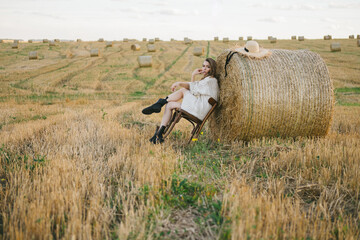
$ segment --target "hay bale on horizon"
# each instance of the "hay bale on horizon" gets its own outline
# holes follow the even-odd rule
[[[128,42],[130,40],[127,38],[123,38],[123,42]]]
[[[357,42],[357,46],[360,47],[360,39],[358,39]]]
[[[253,39],[252,36],[248,36],[247,39],[247,41],[249,41]]]
[[[320,55],[307,50],[291,50],[273,49],[270,56],[260,60],[243,57],[238,54],[233,55],[227,67],[227,77],[225,77],[224,67],[229,50],[225,51],[217,57],[217,71],[219,75],[220,98],[218,106],[209,121],[210,135],[215,141],[218,137],[221,141],[228,142],[240,140],[248,141],[255,138],[270,137],[324,136],[328,132],[333,115],[334,103],[333,85],[326,65]]]
[[[99,37],[98,42],[104,42],[104,38],[100,38]]]
[[[106,47],[113,47],[113,42],[111,41],[107,41],[106,43]]]
[[[296,40],[297,37],[295,36],[291,36],[291,40]]]
[[[131,50],[135,51],[139,51],[140,49],[140,45],[138,44],[132,44],[131,46]]]
[[[147,38],[143,38],[142,41],[145,42],[147,41]]]
[[[277,38],[273,37],[271,37],[270,42],[271,43],[276,43],[277,42]]]
[[[268,36],[268,40],[271,40],[272,38],[272,36]]]
[[[60,41],[60,39],[54,39],[54,43],[55,42],[59,43]]]
[[[229,38],[228,37],[224,37],[223,40],[224,43],[228,43],[229,42]]]
[[[147,51],[150,52],[155,52],[156,50],[155,44],[148,44],[147,47]]]
[[[191,44],[192,42],[192,40],[188,38],[187,37],[184,41],[185,44]]]
[[[155,42],[161,41],[160,40],[157,36],[155,39]]]
[[[43,39],[43,43],[49,43],[49,40],[47,39]]]
[[[33,40],[29,39],[28,42],[29,43],[33,43]]]
[[[204,47],[194,47],[193,51],[193,55],[198,56],[200,56],[204,54]]]
[[[360,39],[360,35],[357,35],[357,39]]]
[[[81,39],[77,39],[76,42],[82,42],[82,40]]]
[[[49,46],[56,46],[55,41],[51,41],[53,40],[49,41]]]
[[[243,41],[241,40],[245,39],[243,37],[239,37],[239,40]]]
[[[330,35],[325,35],[324,38],[324,40],[331,40],[332,38],[332,36]]]
[[[155,39],[149,39],[149,43],[152,44],[156,43],[155,42]]]
[[[90,56],[93,57],[97,57],[101,54],[100,53],[99,49],[91,49],[90,52]]]
[[[332,43],[331,42],[330,47],[331,52],[334,52],[341,51],[341,47],[340,43]]]
[[[13,42],[12,47],[12,49],[18,49],[19,47],[19,42]]]
[[[219,39],[219,37],[214,37],[214,41],[218,41]]]
[[[38,55],[37,51],[32,51],[30,52],[29,53],[29,60],[34,60],[38,59]]]
[[[170,41],[175,41],[175,39],[173,38],[171,38]]]
[[[349,35],[349,39],[354,39],[354,35]]]
[[[152,65],[152,56],[138,56],[138,62],[140,67],[151,67]]]
[[[299,36],[298,39],[298,41],[304,41],[305,40],[304,36]]]

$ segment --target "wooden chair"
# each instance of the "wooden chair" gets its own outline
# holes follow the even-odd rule
[[[207,114],[203,120],[201,120],[191,114],[180,108],[174,109],[174,111],[171,118],[164,131],[164,139],[170,134],[174,127],[180,120],[182,118],[186,119],[188,121],[193,125],[193,129],[191,133],[191,136],[188,142],[188,145],[192,140],[193,138],[197,138],[201,131],[205,123],[214,110],[217,105],[217,101],[214,98],[210,97],[208,101],[209,103],[212,107]]]

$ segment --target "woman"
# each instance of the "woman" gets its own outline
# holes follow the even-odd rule
[[[160,113],[162,107],[166,104],[165,111],[161,123],[160,128],[157,128],[154,135],[150,140],[154,144],[163,142],[163,133],[171,117],[173,109],[180,108],[195,116],[202,121],[212,106],[208,103],[208,99],[211,97],[218,101],[218,95],[219,89],[216,77],[216,62],[211,58],[207,58],[203,63],[202,68],[195,69],[192,74],[191,82],[175,82],[171,87],[172,94],[168,95],[165,99],[160,98],[156,103],[142,110],[143,115],[144,114]],[[195,76],[202,74],[204,75],[200,81],[195,81]],[[174,93],[175,89],[182,87],[182,88]],[[182,103],[177,101],[183,99]]]

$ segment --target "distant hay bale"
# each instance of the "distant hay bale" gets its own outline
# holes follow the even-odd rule
[[[349,35],[349,39],[354,39],[354,35]]]
[[[19,40],[13,40],[13,43],[19,43]]]
[[[99,38],[98,41],[99,42],[104,42],[104,39],[103,38]]]
[[[29,53],[29,60],[33,60],[38,59],[38,55],[37,51],[32,51],[30,52]]]
[[[113,47],[113,42],[111,41],[107,41],[106,43],[106,47]]]
[[[140,67],[151,67],[152,65],[152,56],[139,56],[138,58],[138,62]]]
[[[90,52],[90,56],[93,57],[97,57],[101,54],[100,53],[99,49],[91,49]]]
[[[59,43],[60,41],[60,39],[54,39],[54,43],[55,42]]]
[[[148,44],[147,47],[147,51],[150,52],[155,52],[156,50],[155,44]]]
[[[357,46],[360,47],[360,39],[358,39],[357,42]]]
[[[28,42],[29,43],[33,43],[33,40],[29,39]]]
[[[173,38],[171,38],[170,41],[175,41],[175,39]]]
[[[214,37],[214,41],[219,41],[219,37]]]
[[[298,41],[304,41],[305,40],[304,36],[299,36],[298,39]]]
[[[331,40],[332,38],[332,36],[330,35],[325,35],[324,38],[324,40]]]
[[[47,39],[43,39],[43,43],[49,43],[49,40]]]
[[[188,38],[186,38],[184,42],[186,44],[191,44],[192,42],[192,40]]]
[[[253,39],[252,36],[248,36],[247,39],[248,41]]]
[[[224,43],[228,43],[229,42],[229,38],[228,37],[224,37],[223,40]]]
[[[147,41],[147,38],[143,38],[142,41],[145,42]]]
[[[51,41],[53,40],[49,41],[49,46],[56,46],[55,43],[55,41]]]
[[[82,40],[80,39],[75,40],[78,42],[82,42]]]
[[[135,51],[139,51],[140,49],[140,45],[138,44],[132,44],[131,46],[131,50]]]
[[[12,49],[18,49],[19,47],[19,42],[13,42],[12,47]]]
[[[219,75],[219,81],[220,95],[219,104],[209,121],[211,138],[227,142],[241,140],[247,141],[255,138],[270,137],[324,136],[328,131],[333,116],[334,100],[333,87],[326,64],[319,55],[308,50],[287,50],[273,49],[270,56],[259,60],[241,56],[237,54],[233,55],[227,66],[227,77],[225,77],[224,67],[229,50],[225,51],[217,57],[217,71]]]
[[[272,36],[268,36],[268,40],[271,40],[272,38]]]
[[[194,47],[193,52],[194,55],[196,56],[200,56],[204,54],[204,47]]]
[[[291,36],[291,40],[296,40],[297,37],[295,36]]]
[[[155,39],[149,39],[149,43],[152,44],[156,43],[155,42]]]
[[[357,35],[357,39],[360,39],[360,35]]]
[[[184,41],[185,41],[190,38],[187,37],[184,37]]]
[[[239,40],[243,41],[241,40],[245,39],[243,37],[239,37]]]
[[[123,42],[128,42],[130,40],[127,38],[123,38]]]
[[[340,43],[331,43],[330,45],[330,49],[332,52],[341,51],[341,47]]]
[[[277,38],[273,37],[271,37],[270,42],[271,43],[276,43],[277,42]]]
[[[157,36],[155,39],[155,42],[160,41],[160,40]]]

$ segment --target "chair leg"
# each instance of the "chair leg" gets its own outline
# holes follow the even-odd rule
[[[181,116],[180,112],[179,114],[173,113],[177,115],[175,117],[174,115],[174,120],[172,121],[171,122],[169,126],[168,128],[167,126],[166,133],[165,135],[164,133],[163,139],[165,139],[171,132],[176,124],[180,121]]]

